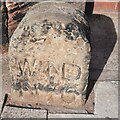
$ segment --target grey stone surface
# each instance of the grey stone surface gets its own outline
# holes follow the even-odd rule
[[[45,110],[35,109],[31,109],[19,108],[15,107],[5,106],[3,111],[1,115],[1,118],[44,118],[44,120],[45,120],[45,119],[47,116],[47,111]]]
[[[100,116],[101,117],[107,117],[114,118],[118,118],[118,82],[113,81],[109,82],[105,81],[107,82],[98,82],[100,83],[96,84],[95,89],[95,110],[94,114],[96,114]]]

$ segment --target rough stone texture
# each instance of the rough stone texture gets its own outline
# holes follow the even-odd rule
[[[12,81],[12,85],[11,94],[9,98],[9,104],[12,104],[20,106],[37,107],[50,106],[54,106],[75,109],[79,110],[85,103],[86,94],[86,90],[88,82],[90,55],[90,45],[88,40],[89,30],[89,26],[87,22],[86,18],[83,12],[74,9],[71,4],[67,3],[39,3],[31,8],[24,18],[15,31],[11,39],[9,50],[10,62],[9,61],[11,79]]]
[[[25,15],[28,10],[30,6],[32,6],[38,2],[42,2],[44,1],[40,0],[36,2],[34,0],[33,2],[31,1],[26,2],[28,1],[25,2],[24,1],[22,2],[12,2],[13,1],[11,0],[11,2],[7,2],[6,1],[6,6],[8,10],[8,19],[9,17],[8,22],[8,30],[9,36],[10,38],[17,27],[19,23]],[[80,8],[79,9],[84,11],[85,9],[85,2],[82,2],[82,1],[78,3],[73,3],[72,1],[72,5],[76,8]],[[45,3],[46,0],[44,0]],[[46,1],[49,2],[49,0]]]
[[[19,108],[15,107],[5,106],[3,111],[1,115],[2,120],[3,119],[8,118],[22,118],[20,119],[29,118],[29,119],[32,118],[41,118],[42,120],[46,120],[47,115],[47,111],[46,110],[34,109]]]

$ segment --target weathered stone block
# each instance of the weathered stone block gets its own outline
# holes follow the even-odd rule
[[[89,26],[85,16],[83,12],[75,9],[68,3],[40,3],[35,5],[30,9],[17,28],[14,33],[11,39],[9,49],[9,54],[10,60],[9,64],[12,84],[11,85],[11,93],[9,97],[8,103],[13,105],[40,108],[42,107],[47,108],[47,106],[55,106],[60,108],[79,109],[85,104],[86,96],[86,91],[88,80],[89,71],[90,53],[90,45],[87,36],[89,33]]]

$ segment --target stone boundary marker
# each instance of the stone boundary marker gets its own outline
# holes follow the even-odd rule
[[[89,68],[89,64],[91,56],[90,53],[90,45],[88,40],[89,34],[89,27],[87,19],[84,13],[78,9],[71,3],[39,3],[30,8],[30,9],[25,16],[18,26],[11,38],[9,49],[9,53],[10,61],[9,61],[11,80],[11,93],[8,98],[8,104],[19,106],[24,106],[32,108],[46,108],[50,110],[52,106],[64,109],[69,109],[77,111],[81,110],[85,103],[86,97],[86,89],[88,84]]]
[[[79,110],[85,103],[86,90],[89,72],[90,52],[90,46],[87,37],[89,33],[89,26],[85,17],[84,13],[78,10],[74,9],[70,3],[42,3],[44,4],[39,3],[39,4],[33,6],[28,12],[22,21],[17,28],[13,35],[11,39],[9,50],[10,62],[9,61],[10,68],[10,72],[12,83],[11,88],[12,86],[11,94],[8,101],[11,104],[19,106],[24,106],[38,108],[45,106],[45,108],[50,108],[47,106],[55,106],[61,108],[66,108]]]

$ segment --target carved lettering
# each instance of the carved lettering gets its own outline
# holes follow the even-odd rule
[[[54,64],[49,62],[45,62],[39,61],[39,65],[38,65],[34,63],[33,69],[32,67],[30,70],[30,66],[29,63],[27,59],[25,59],[24,62],[23,69],[22,66],[20,62],[18,62],[18,69],[19,67],[18,74],[16,75],[21,76],[32,76],[34,75],[36,71],[38,71],[42,73],[45,73],[46,74],[48,79],[50,83],[53,83],[56,75],[59,75],[59,71],[55,66]],[[62,76],[64,79],[71,80],[76,80],[80,78],[81,70],[81,69],[78,65],[63,63],[62,70]]]
[[[60,85],[56,87],[56,83],[58,82],[58,76],[60,76],[59,79],[60,77],[63,81],[64,79],[71,80],[78,80],[80,78],[81,70],[79,66],[77,65],[72,64],[64,63],[63,64],[60,68],[57,68],[54,64],[54,63],[47,61],[41,61],[34,59],[32,63],[31,61],[31,65],[30,62],[26,59],[22,60],[24,61],[19,61],[18,64],[18,71],[15,72],[19,73],[17,75],[17,80],[13,79],[13,81],[12,85],[13,89],[19,91],[23,90],[24,91],[28,91],[39,90],[49,92],[54,91],[58,90],[57,91],[61,93],[61,92],[65,92],[65,93],[69,94],[73,93],[77,95],[81,94],[75,87],[65,86],[67,85],[62,85],[62,88]],[[39,76],[39,80],[40,82],[34,83],[31,84],[28,77],[32,78],[33,80],[36,75]],[[47,81],[45,80],[49,81],[44,86],[44,82],[42,82],[40,81]],[[62,68],[62,70],[59,69]],[[61,72],[63,73],[60,73]]]
[[[51,63],[49,63],[49,71],[48,69],[49,73],[49,77],[48,75],[49,82],[50,84],[54,84],[55,77],[60,74],[59,73],[59,72],[55,66]]]
[[[48,84],[49,85],[44,85],[40,83],[32,85],[26,80],[24,81],[15,80],[17,81],[13,81],[12,86],[13,89],[17,91],[20,91],[20,93],[23,89],[23,91],[27,91],[31,90],[31,91],[35,90],[39,90],[49,92],[57,90],[59,93],[64,93],[62,92],[69,93],[67,94],[73,93],[77,95],[80,95],[81,94],[76,88],[68,86],[64,86],[60,88],[57,89],[54,85]]]
[[[24,62],[22,64],[21,62],[23,61],[19,61],[18,64],[18,70],[17,75],[18,77],[22,76],[26,76],[26,77],[31,75],[30,66],[29,68],[29,63],[26,58],[25,60],[24,58]]]
[[[64,63],[63,66],[62,71],[63,69],[63,78],[64,78],[68,80],[76,80],[80,78],[81,70],[79,66],[77,65]]]

